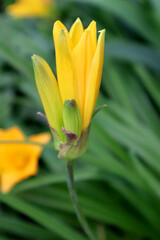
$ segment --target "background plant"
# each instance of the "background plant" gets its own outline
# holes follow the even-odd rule
[[[160,239],[160,208],[159,204],[160,192],[159,188],[160,166],[160,118],[159,114],[160,104],[160,7],[159,0],[148,1],[142,0],[87,0],[58,0],[56,14],[48,19],[31,19],[17,20],[8,16],[2,11],[0,19],[0,128],[6,128],[17,124],[28,135],[48,130],[46,124],[35,112],[42,111],[42,108],[35,84],[30,56],[34,53],[43,57],[50,65],[55,67],[52,37],[51,31],[55,18],[59,18],[69,28],[78,15],[86,27],[93,18],[96,22],[99,29],[106,28],[106,41],[105,58],[100,98],[97,105],[107,103],[107,108],[102,110],[95,118],[91,129],[89,148],[85,155],[78,159],[76,169],[77,188],[80,202],[83,211],[94,231],[99,235],[99,239],[120,240]],[[1,208],[0,239],[54,239],[83,240],[87,239],[82,230],[76,218],[66,187],[66,178],[64,162],[57,158],[57,154],[49,145],[43,153],[40,163],[38,175],[19,184],[7,195],[0,194]],[[3,1],[3,9],[12,1]]]

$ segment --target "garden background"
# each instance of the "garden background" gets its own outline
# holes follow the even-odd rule
[[[106,38],[103,74],[100,95],[96,106],[107,103],[107,107],[100,111],[93,120],[89,142],[89,147],[86,153],[76,161],[76,184],[80,205],[91,227],[100,240],[160,240],[160,116],[160,0],[58,0],[52,10],[52,14],[45,18],[37,18],[17,19],[5,13],[6,7],[15,1],[9,0],[0,1],[0,128],[5,129],[16,125],[20,127],[27,136],[49,130],[44,120],[35,113],[43,110],[35,84],[31,56],[36,54],[44,58],[55,72],[56,68],[52,35],[53,24],[58,18],[69,28],[78,16],[86,28],[93,19],[97,22],[98,30],[106,28]],[[0,240],[54,240],[88,240],[75,215],[69,196],[66,184],[65,162],[58,158],[51,143],[45,147],[40,159],[38,174],[18,184],[7,194],[0,193]]]

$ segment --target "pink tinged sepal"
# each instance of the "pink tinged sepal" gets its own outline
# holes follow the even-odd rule
[[[62,142],[55,129],[50,126],[48,122],[47,117],[43,114],[39,112],[38,113],[39,115],[45,118],[50,129],[52,133],[54,141],[54,145],[55,149],[59,151],[58,156],[60,158],[65,158],[69,160],[73,160],[79,157],[86,152],[86,151],[88,147],[89,134],[91,125],[91,122],[89,125],[83,132],[79,138],[78,135],[74,133],[70,132],[63,127],[62,130],[65,134],[65,142]],[[103,105],[96,108],[95,109],[93,113],[92,118],[103,108],[107,106],[105,105]]]
[[[63,127],[62,130],[65,134],[66,136],[66,142],[72,144],[78,143],[77,142],[79,138],[77,134],[73,133],[72,133],[68,131]]]
[[[79,157],[86,152],[86,151],[88,147],[88,143],[90,128],[90,124],[83,132],[80,138],[78,138],[74,141],[68,141],[64,143],[61,143],[59,147],[59,152],[58,157],[61,158],[65,158],[69,160],[73,160]],[[68,139],[68,135],[71,134],[72,136],[72,133],[66,133]]]

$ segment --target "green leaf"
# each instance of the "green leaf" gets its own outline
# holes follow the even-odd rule
[[[9,195],[5,195],[1,193],[0,194],[0,201],[15,209],[17,211],[29,217],[50,231],[63,238],[63,239],[70,240],[86,240],[86,238],[81,235],[73,230],[66,224],[54,218],[54,216],[47,215],[47,214],[39,209],[39,208],[24,201],[19,198],[8,194]]]
[[[147,11],[146,11],[144,7],[137,2],[130,1],[126,0],[120,0],[122,1],[116,0],[98,0],[100,1],[94,0],[87,0],[89,1],[83,0],[76,0],[77,2],[94,5],[118,17],[123,20],[126,24],[130,26],[145,37],[154,43],[159,46],[160,44],[160,31],[158,27]],[[70,0],[71,2],[74,0]]]
[[[16,186],[15,187],[12,191],[14,193],[20,193],[18,192],[29,190],[34,188],[43,187],[51,184],[64,183],[66,182],[66,174],[64,173],[62,174],[48,174],[41,176],[37,176],[36,178],[27,180],[20,184]],[[93,179],[97,179],[98,177],[98,172],[95,170],[90,169],[86,169],[82,171],[79,171],[75,172],[75,180],[78,181],[84,181]]]
[[[0,217],[0,231],[7,232],[5,233],[15,234],[15,235],[23,238],[24,236],[28,238],[29,239],[40,239],[44,240],[44,239],[48,240],[52,238],[53,236],[53,234],[42,228],[32,223],[30,223],[21,219],[16,217],[17,216],[5,214],[3,212]]]

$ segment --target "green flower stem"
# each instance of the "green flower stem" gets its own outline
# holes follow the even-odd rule
[[[84,231],[86,234],[90,239],[91,240],[96,240],[96,239],[89,227],[87,222],[81,211],[81,210],[79,206],[76,190],[75,186],[74,177],[74,162],[73,160],[71,161],[66,160],[67,179],[67,182],[70,195],[75,211],[78,219],[82,226]]]

